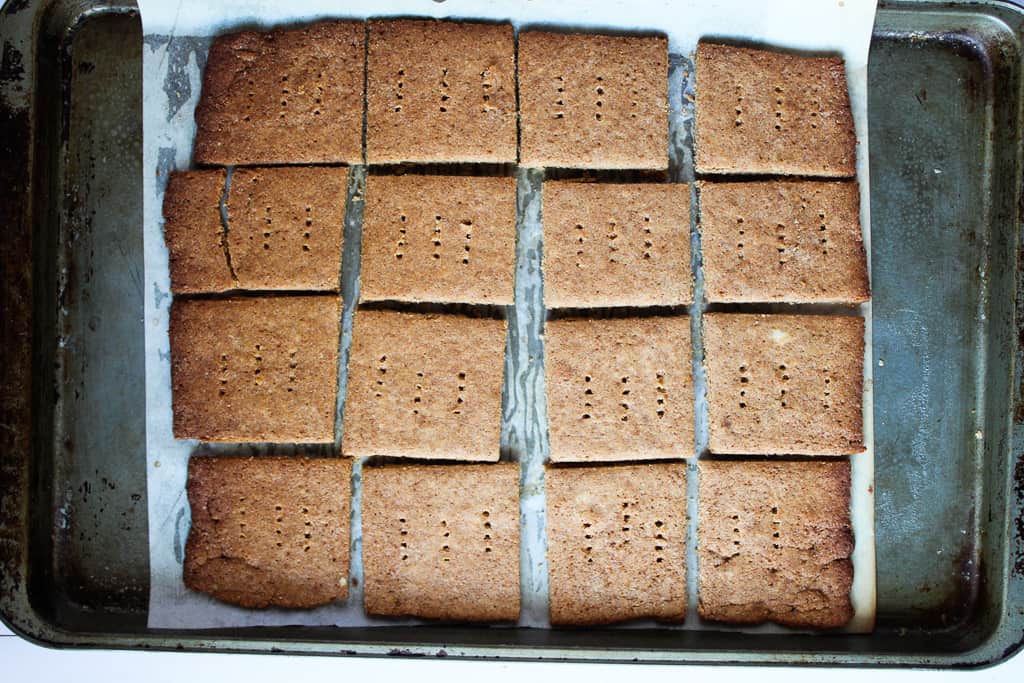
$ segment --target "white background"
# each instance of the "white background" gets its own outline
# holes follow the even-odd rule
[[[112,683],[213,682],[278,683],[324,681],[343,683],[351,681],[430,681],[444,678],[445,683],[534,683],[578,681],[622,683],[623,677],[642,677],[645,683],[693,681],[713,679],[714,683],[758,677],[758,683],[821,683],[824,677],[830,683],[861,681],[869,675],[874,683],[960,681],[998,681],[1002,683],[1024,681],[1024,653],[999,666],[972,672],[790,668],[690,667],[681,666],[508,663],[423,659],[386,659],[177,653],[52,650],[33,645],[13,635],[0,623],[0,680],[7,682],[67,683],[71,674],[75,683]]]

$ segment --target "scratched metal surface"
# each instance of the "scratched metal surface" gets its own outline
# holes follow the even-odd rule
[[[981,571],[984,486],[980,478],[991,448],[1001,436],[986,429],[990,411],[1004,411],[1008,392],[1005,351],[991,346],[1010,312],[1008,291],[1012,284],[1012,234],[1000,234],[990,215],[999,199],[998,178],[978,172],[991,164],[991,88],[1002,87],[978,49],[984,44],[964,33],[936,37],[908,50],[919,59],[898,59],[909,51],[892,36],[879,41],[875,59],[886,61],[888,78],[870,93],[873,112],[885,108],[899,113],[892,117],[875,116],[871,144],[880,157],[872,162],[873,185],[885,188],[883,199],[873,204],[876,243],[873,248],[876,369],[876,413],[878,476],[876,480],[878,529],[879,590],[887,616],[910,627],[953,628],[979,607]],[[916,154],[898,154],[912,140]],[[919,58],[928,55],[929,68],[921,72]],[[981,24],[973,31],[992,31],[995,27]]]
[[[109,28],[87,22],[74,43],[81,56],[72,63],[71,102],[68,130],[82,132],[68,137],[64,161],[65,186],[68,191],[59,234],[63,249],[58,250],[57,388],[52,486],[56,505],[54,533],[53,577],[68,600],[85,606],[102,605],[112,597],[132,603],[148,585],[140,574],[149,564],[134,552],[122,558],[110,550],[144,541],[147,536],[147,518],[142,504],[145,493],[129,463],[142,454],[139,445],[144,442],[144,424],[136,418],[145,401],[145,387],[137,372],[143,356],[141,233],[131,229],[142,203],[127,175],[141,172],[141,122],[131,111],[128,94],[111,97],[109,84],[121,83],[128,92],[138,84],[130,60],[142,58],[139,46],[110,41],[117,20]],[[98,116],[108,120],[109,124],[96,131],[92,123]]]
[[[999,660],[1024,641],[1024,415],[1015,310],[1022,303],[1018,263],[1020,222],[1021,12],[1009,5],[994,2],[962,7],[915,2],[889,5],[879,12],[869,69],[874,293],[875,419],[879,628],[870,637],[641,630],[580,632],[449,627],[352,629],[313,628],[184,632],[146,629],[148,578],[144,451],[141,261],[141,63],[141,27],[130,7],[82,2],[17,0],[0,10],[0,103],[11,149],[24,137],[25,191],[4,193],[2,215],[20,218],[3,225],[3,312],[18,314],[19,260],[32,260],[32,368],[30,385],[5,387],[3,451],[0,462],[0,614],[19,634],[55,645],[410,655],[613,660],[975,666]],[[17,358],[25,337],[5,320],[2,359]],[[16,390],[32,395],[31,440],[5,437],[27,433],[29,414],[9,397]],[[181,98],[196,84],[181,79],[167,85]],[[33,226],[31,251],[19,232]]]

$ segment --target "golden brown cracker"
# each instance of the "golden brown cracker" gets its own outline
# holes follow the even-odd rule
[[[438,459],[496,461],[499,456],[501,421],[501,399],[507,324],[501,320],[442,314],[426,314],[360,309],[355,313],[349,363],[342,452],[354,456],[378,455]]]
[[[334,163],[358,163],[362,161],[365,53],[365,23],[353,21],[325,21],[294,29],[278,29],[267,32],[246,31],[218,36],[211,45],[205,68],[200,102],[195,113],[197,127],[194,154],[196,164],[240,165]]]
[[[703,619],[740,624],[751,624],[769,621],[792,627],[837,628],[848,622],[854,613],[851,602],[853,534],[850,513],[850,464],[848,460],[814,461],[758,462],[701,460],[700,464],[698,552],[699,574],[699,613]]]
[[[519,34],[520,165],[532,167],[665,170],[668,166],[668,45],[665,36],[621,36],[525,31]]]
[[[856,140],[843,59],[836,57],[811,57],[772,51],[701,42],[696,51],[696,110],[694,147],[697,173],[767,174],[833,177],[851,177],[855,176]]]
[[[363,468],[362,479],[363,492],[362,503],[365,606],[368,615],[407,616],[458,621],[512,621],[518,619],[520,608],[518,466],[511,463],[479,465],[395,465]]]
[[[240,288],[256,290],[278,290],[337,291],[339,284],[348,171],[345,167],[258,167],[237,169],[233,175],[227,202],[229,228],[228,239],[233,266]]]
[[[709,417],[709,448],[713,453],[835,455],[858,453],[864,449],[862,406],[864,339],[864,320],[859,317],[813,315],[741,314],[712,313],[704,315],[704,347]]]
[[[349,574],[350,505],[351,460],[335,458],[273,457],[192,457],[189,462],[187,490],[191,509],[191,523],[183,568],[185,586],[226,602],[252,608],[309,608],[347,598]]]
[[[859,217],[860,198],[857,184],[853,182],[767,181],[761,182],[700,183],[700,229],[706,299],[713,302],[861,303],[870,298],[866,259]]]
[[[659,316],[646,318],[566,319],[548,321],[545,333],[545,378],[547,390],[551,462],[667,459],[693,456],[694,432],[690,319],[686,316]]]
[[[682,463],[649,463],[633,465],[548,468],[546,473],[548,560],[552,625],[606,624],[633,619],[648,618],[679,623],[686,617],[686,466]]]
[[[225,184],[226,172],[222,169],[177,172],[170,175],[164,197],[163,209],[165,242],[168,246],[171,292],[178,293],[222,292],[235,287],[226,256],[220,203]]]
[[[209,300],[192,299],[174,300],[170,317],[171,377],[173,393],[174,433],[176,438],[223,442],[333,442],[338,363],[338,339],[340,324],[340,299],[336,296],[317,295]]]
[[[682,305],[691,303],[693,287],[690,260],[690,186],[686,184],[645,183],[629,184],[550,182],[543,185],[543,218],[544,230],[543,263],[545,305],[549,308],[625,306]]]
[[[516,186],[514,178],[498,177],[409,175],[393,176],[370,175],[367,180],[362,241],[360,301],[437,302],[512,305],[514,296],[516,224]]]
[[[407,162],[470,162],[515,163],[516,155],[515,49],[512,25],[418,19],[386,19],[369,21],[366,157],[371,165]]]

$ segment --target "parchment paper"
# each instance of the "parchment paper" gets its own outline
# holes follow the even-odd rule
[[[171,297],[161,209],[168,173],[190,168],[196,104],[211,36],[244,28],[265,28],[326,18],[359,18],[401,15],[509,20],[518,27],[549,24],[586,30],[654,30],[668,34],[670,55],[670,176],[676,182],[692,181],[692,54],[700,37],[746,40],[784,48],[842,54],[845,60],[858,145],[857,166],[865,247],[870,254],[867,140],[867,55],[875,9],[875,0],[566,0],[547,2],[524,0],[379,0],[373,4],[319,0],[285,3],[262,0],[138,0],[143,23],[144,206],[147,451],[151,584],[149,622],[151,628],[207,628],[270,625],[395,625],[398,621],[367,618],[362,610],[362,563],[359,510],[360,461],[356,461],[350,600],[313,610],[248,610],[232,607],[184,588],[181,566],[190,520],[185,488],[187,460],[191,453],[279,454],[310,453],[312,449],[285,445],[213,446],[173,439],[168,324]],[[548,453],[541,334],[545,315],[542,303],[540,205],[541,171],[517,170],[519,193],[516,304],[510,308],[501,458],[521,462],[522,626],[547,627],[548,588],[544,533],[543,465]],[[866,321],[864,416],[866,452],[853,457],[854,618],[846,630],[860,633],[873,628],[875,605],[871,317],[870,302],[859,309]],[[343,324],[337,435],[340,439],[353,302],[358,299],[358,262],[364,169],[356,167],[350,180],[343,261]],[[690,612],[684,629],[728,627],[703,623],[696,617],[696,503],[697,469],[692,459],[688,468],[688,592]],[[697,453],[707,452],[707,425],[700,348],[694,350],[697,403]],[[704,308],[698,302],[691,310],[696,329]],[[696,294],[699,302],[704,284],[697,268]],[[745,631],[776,631],[777,627],[765,626]]]

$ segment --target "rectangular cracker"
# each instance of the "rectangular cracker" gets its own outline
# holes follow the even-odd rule
[[[843,59],[839,57],[810,57],[764,50],[701,42],[696,52],[696,79],[695,160],[697,173],[768,174],[831,177],[854,177],[856,170],[856,140]]]
[[[416,175],[386,176],[369,175],[367,181],[363,228],[360,301],[388,300],[411,302],[437,302],[512,305],[514,296],[516,183],[514,178]]]
[[[204,74],[200,101],[195,113],[197,127],[193,160],[199,164],[238,165],[328,163],[359,163],[362,159],[365,23],[353,21],[328,21],[292,29],[278,29],[267,32],[246,31],[218,36],[211,45]]]
[[[864,343],[864,320],[859,317],[810,315],[714,314],[704,315],[704,346],[709,418],[709,448],[713,453],[835,455],[859,453],[864,450],[862,404]]]
[[[351,479],[351,460],[338,458],[272,457],[193,457],[189,460],[187,491],[192,513],[183,569],[185,586],[196,591],[206,593],[222,601],[250,608],[309,608],[348,598]]]
[[[519,34],[518,80],[521,124],[520,165],[534,167],[606,169],[668,169],[668,45],[665,36],[621,36],[524,31]]]
[[[699,614],[704,619],[739,624],[751,624],[769,621],[792,627],[839,628],[854,616],[851,598],[853,537],[850,510],[850,464],[848,460],[824,461],[756,462],[704,460],[700,461],[698,553],[699,571]]]
[[[706,299],[713,302],[784,302],[859,303],[870,299],[866,259],[859,217],[860,196],[857,182],[766,181],[762,182],[700,183],[700,226]]]
[[[686,467],[684,463],[648,463],[635,465],[552,468],[546,469],[548,560],[552,625],[582,625],[605,624],[648,617],[669,622],[682,622],[686,615]]]
[[[264,168],[239,168],[234,172],[227,200],[228,222],[228,240],[233,267],[241,288],[259,290],[304,290],[337,291],[339,284],[348,171],[345,167],[268,167]]]
[[[225,184],[226,172],[222,169],[174,172],[169,176],[163,202],[164,234],[169,253],[171,288],[172,293],[223,292],[235,286],[227,261],[220,210],[220,203]]]
[[[548,321],[545,333],[545,365],[551,462],[650,460],[691,457],[694,449],[694,429],[690,319],[686,316],[660,316],[647,318],[567,319]]]
[[[338,296],[317,295],[209,300],[174,300],[170,316],[171,372],[175,438],[220,442],[333,442],[341,302]]]
[[[409,616],[457,621],[515,621],[520,612],[518,466],[512,463],[480,465],[402,465],[364,468],[362,506],[365,608],[368,615]]]
[[[550,182],[543,185],[544,252],[543,256],[544,298],[547,308],[573,307],[678,305],[691,303],[693,287],[690,263],[690,186],[686,184],[625,184]]]
[[[411,162],[471,162],[514,163],[516,159],[517,116],[515,94],[514,39],[512,25],[414,19],[369,21],[367,116],[367,161],[372,164]]]
[[[502,412],[501,400],[507,323],[501,320],[438,314],[424,314],[358,309],[354,316],[352,344],[348,364],[348,378],[343,437],[343,453],[354,456],[378,455],[435,459],[498,461]]]

